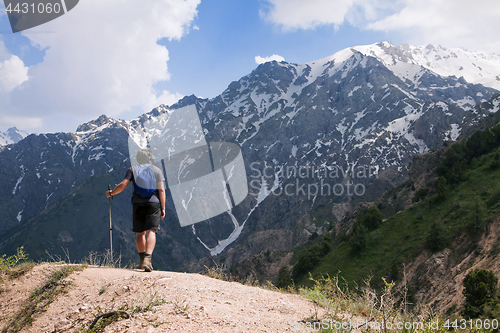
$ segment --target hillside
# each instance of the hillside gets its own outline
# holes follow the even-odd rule
[[[98,314],[120,310],[132,314],[131,318],[120,318],[106,327],[106,332],[242,332],[280,332],[289,331],[292,324],[316,315],[321,316],[324,312],[308,300],[296,294],[289,294],[220,280],[201,275],[160,271],[148,273],[136,270],[93,266],[50,264],[40,264],[16,279],[8,279],[1,283],[0,302],[0,326],[3,332],[15,332],[14,325],[8,326],[16,315],[18,324],[26,326],[18,332],[85,332]],[[38,304],[38,310],[33,316],[33,323],[27,324],[23,323],[20,313],[27,312],[26,303],[33,292],[40,289],[53,274],[72,267],[76,270],[58,282],[60,289],[54,289],[50,295],[51,301],[45,300]]]

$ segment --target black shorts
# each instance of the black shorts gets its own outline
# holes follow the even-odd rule
[[[152,229],[159,230],[160,228],[161,208],[159,203],[133,203],[133,232],[140,233]]]

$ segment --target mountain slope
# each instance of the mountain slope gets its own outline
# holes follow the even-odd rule
[[[188,261],[216,255],[229,266],[268,248],[289,249],[306,241],[314,233],[322,234],[327,227],[304,217],[317,206],[352,200],[371,200],[384,192],[388,187],[400,184],[407,179],[407,165],[415,154],[440,147],[444,139],[456,139],[461,132],[498,109],[497,99],[489,100],[498,90],[451,76],[441,76],[416,62],[395,60],[397,65],[389,65],[386,58],[400,59],[401,47],[395,48],[386,43],[369,46],[350,48],[324,59],[304,64],[295,64],[271,62],[262,64],[248,75],[230,84],[222,94],[209,100],[188,96],[171,107],[161,106],[131,121],[116,120],[103,116],[79,127],[76,133],[65,133],[32,135],[17,144],[0,148],[0,164],[12,166],[3,170],[0,179],[0,191],[5,199],[0,206],[5,213],[0,220],[0,241],[5,244],[25,244],[22,235],[12,236],[15,229],[28,228],[45,220],[44,213],[52,207],[64,207],[71,195],[90,191],[78,185],[94,183],[86,180],[102,175],[104,180],[87,195],[81,195],[80,208],[95,211],[101,220],[106,216],[106,199],[98,197],[107,187],[107,182],[114,184],[123,176],[129,162],[127,141],[129,135],[141,146],[155,133],[148,123],[166,119],[170,110],[192,104],[196,106],[208,142],[233,142],[241,147],[248,180],[249,196],[229,214],[224,214],[188,228],[180,228],[173,213],[164,230],[175,242],[159,242],[157,260],[171,269],[178,269]],[[84,248],[76,250],[75,237],[71,236],[74,242],[63,243],[53,240],[53,249],[63,245],[80,253],[84,252]],[[128,198],[124,195],[113,200],[122,212],[127,212]],[[66,222],[56,215],[50,215],[55,228],[64,230]],[[89,222],[83,213],[72,216],[75,223],[84,225]],[[490,110],[475,109],[474,105],[489,102],[496,105]],[[127,235],[116,244],[127,248]],[[48,240],[41,240],[39,248],[48,247]],[[273,234],[280,234],[279,242],[273,241]],[[403,72],[414,73],[406,78]],[[123,230],[127,219],[124,213]],[[191,269],[201,268],[195,264]]]

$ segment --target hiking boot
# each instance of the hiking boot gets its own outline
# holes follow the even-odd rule
[[[153,271],[153,269],[151,261],[151,257],[145,257],[144,260],[143,265],[145,272],[149,272]]]
[[[139,253],[140,259],[140,263],[136,266],[136,270],[137,269],[139,270],[144,269],[144,253]]]

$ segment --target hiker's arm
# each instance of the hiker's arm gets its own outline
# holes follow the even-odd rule
[[[159,195],[160,202],[161,208],[161,216],[160,220],[163,220],[165,216],[165,203],[166,199],[165,190],[163,184],[163,182],[157,184]]]
[[[106,195],[108,198],[117,194],[121,193],[127,186],[130,182],[131,181],[127,179],[123,179],[123,181],[119,184],[111,191],[107,191],[106,194]]]

